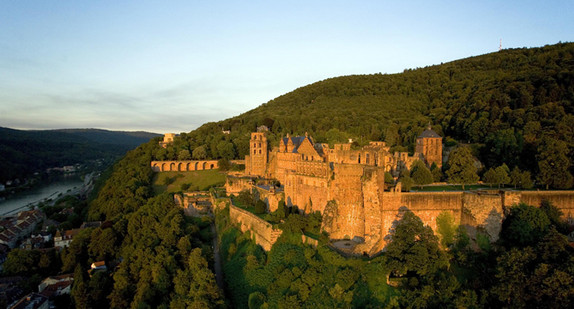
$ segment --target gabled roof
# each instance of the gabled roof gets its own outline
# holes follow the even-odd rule
[[[286,145],[289,143],[289,139],[293,144],[294,146],[293,153],[297,153],[297,150],[298,148],[301,144],[307,137],[303,136],[296,136],[292,137],[286,137],[282,138],[282,142]]]
[[[430,125],[429,125],[426,130],[421,133],[418,137],[419,138],[441,138],[441,136],[437,134],[434,130],[432,130]]]

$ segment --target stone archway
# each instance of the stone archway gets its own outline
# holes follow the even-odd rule
[[[192,169],[191,170],[192,164],[193,163],[189,162],[186,164],[186,171],[191,171]]]
[[[161,172],[166,171],[167,164],[166,163],[162,163],[161,166],[160,170]]]
[[[203,170],[207,169],[206,168],[207,162],[203,162],[202,167]]]
[[[176,164],[172,162],[171,164],[170,162],[169,171],[175,171],[176,169]]]
[[[210,169],[214,169],[214,164],[211,164],[210,167]]]
[[[184,171],[182,169],[183,163],[179,162],[177,165],[177,171]]]
[[[194,170],[198,170],[199,164],[199,162],[195,162],[194,166]]]

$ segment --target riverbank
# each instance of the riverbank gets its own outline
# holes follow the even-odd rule
[[[42,203],[53,203],[58,199],[67,195],[71,195],[86,196],[93,188],[97,173],[93,172],[86,175],[83,180],[77,175],[65,175],[49,181],[26,191],[22,191],[18,193],[11,195],[7,199],[0,201],[0,217],[11,216],[21,211],[37,208]]]

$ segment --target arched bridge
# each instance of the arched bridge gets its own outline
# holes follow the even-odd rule
[[[187,171],[208,170],[215,169],[219,168],[217,160],[201,160],[193,161],[152,161],[151,164],[152,170],[155,172],[178,171]]]

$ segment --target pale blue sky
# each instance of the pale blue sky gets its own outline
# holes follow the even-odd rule
[[[574,1],[437,1],[120,1],[0,0],[0,126],[24,129],[79,128],[101,128],[119,130],[144,130],[158,132],[188,132],[208,121],[216,121],[232,117],[297,88],[324,79],[341,75],[402,72],[406,68],[416,68],[496,51],[502,38],[504,48],[531,47],[574,41]]]

